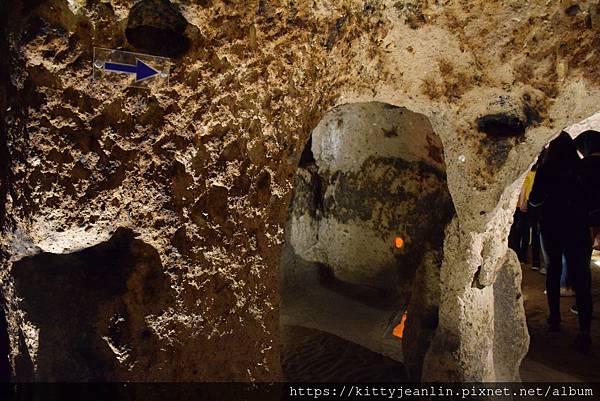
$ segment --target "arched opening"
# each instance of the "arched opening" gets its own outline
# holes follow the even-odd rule
[[[547,279],[548,255],[544,250],[554,246],[548,241],[544,241],[540,231],[540,221],[532,211],[517,210],[509,238],[509,245],[519,256],[523,274],[522,286],[527,323],[530,336],[529,351],[521,366],[521,380],[526,381],[599,381],[600,377],[597,367],[600,350],[600,320],[591,319],[591,348],[586,352],[582,352],[574,341],[580,331],[577,312],[574,284],[569,277],[566,258],[563,258],[560,297],[560,330],[551,329],[549,322],[549,298],[547,294]],[[600,131],[600,113],[564,130],[573,138],[582,158],[590,156],[583,148],[582,134],[591,130]],[[593,250],[590,262],[592,303],[597,304],[600,297],[600,253]],[[527,204],[528,190],[538,177],[537,168],[542,162],[543,153],[541,154],[525,179],[517,207]],[[584,180],[587,186],[589,181]]]
[[[443,256],[444,229],[455,213],[447,185],[442,143],[433,130],[427,117],[404,108],[376,102],[340,105],[327,113],[312,133],[301,158],[294,180],[294,194],[290,206],[281,265],[281,281],[282,362],[285,378],[291,381],[400,381],[407,378],[419,379],[424,356],[437,325],[439,298],[439,274]]]

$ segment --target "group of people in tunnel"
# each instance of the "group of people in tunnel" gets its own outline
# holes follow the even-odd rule
[[[591,344],[590,333],[592,314],[591,275],[590,265],[593,249],[600,249],[600,160],[600,132],[586,131],[574,139],[564,131],[547,146],[526,178],[520,194],[513,224],[509,237],[509,245],[517,254],[521,262],[526,262],[531,244],[532,268],[546,274],[546,291],[549,311],[548,322],[549,332],[561,331],[560,301],[561,296],[575,295],[576,302],[570,310],[579,316],[579,332],[575,338],[574,347],[582,352],[588,352]],[[545,266],[540,270],[542,258]]]

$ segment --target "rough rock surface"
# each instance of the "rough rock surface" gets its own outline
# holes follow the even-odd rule
[[[138,369],[144,370],[149,380],[160,380],[164,372],[152,370],[156,364],[162,365],[170,358],[167,352],[154,353],[161,348],[161,340],[150,320],[168,308],[173,295],[158,254],[154,248],[136,239],[130,230],[118,229],[110,240],[78,252],[59,254],[44,252],[21,259],[13,265],[15,291],[24,299],[19,305],[31,324],[36,327],[39,346],[28,361],[26,352],[16,365],[16,377],[29,380],[52,381],[108,381],[126,378]]]
[[[330,270],[331,279],[324,283],[313,283],[293,278],[298,272],[288,272],[288,259],[282,261],[284,283],[294,280],[306,293],[312,290],[306,286],[344,287],[346,297],[351,287],[360,294],[375,292],[368,302],[373,304],[377,298],[385,307],[373,311],[379,318],[371,317],[371,338],[366,345],[375,351],[394,357],[394,352],[385,352],[394,327],[399,324],[404,310],[409,309],[406,334],[403,338],[403,359],[412,378],[420,379],[420,367],[438,320],[440,268],[443,257],[443,242],[445,229],[454,212],[446,181],[441,142],[432,130],[427,118],[403,108],[372,102],[336,107],[323,118],[312,134],[305,153],[313,155],[313,163],[301,162],[296,174],[288,228],[289,242],[298,257],[314,263],[307,268]],[[341,308],[332,315],[344,315],[351,322],[360,319],[354,309]],[[305,311],[304,322],[300,319],[294,324],[315,325]],[[348,338],[347,329],[333,334]],[[400,247],[395,245],[396,237],[403,241]],[[328,320],[339,320],[337,316],[331,316]],[[387,322],[382,327],[377,321]],[[323,294],[324,303],[329,297]]]
[[[189,29],[190,48],[174,62],[168,90],[121,89],[91,79],[93,46],[130,49],[124,33],[133,0],[89,2],[77,0],[9,1],[0,25],[8,34],[0,37],[1,82],[0,177],[1,278],[11,341],[13,366],[25,355],[32,363],[35,378],[43,377],[39,359],[51,334],[30,308],[36,301],[24,298],[32,288],[18,285],[18,277],[52,274],[27,258],[60,258],[98,246],[107,247],[118,228],[131,229],[142,248],[157,256],[167,285],[169,298],[143,308],[128,305],[140,315],[125,323],[126,333],[107,364],[120,365],[105,376],[115,380],[145,380],[150,370],[163,380],[270,380],[280,378],[278,334],[278,267],[293,173],[309,135],[326,111],[339,104],[378,101],[404,107],[426,116],[443,142],[449,188],[457,214],[447,233],[441,277],[439,325],[425,363],[424,379],[493,380],[513,375],[514,366],[496,367],[497,363],[517,364],[528,342],[524,330],[514,335],[513,358],[497,358],[494,341],[504,337],[494,319],[500,307],[523,327],[524,316],[520,302],[498,303],[496,298],[513,296],[519,289],[518,277],[503,277],[511,265],[506,236],[522,178],[543,146],[562,129],[597,112],[600,96],[600,68],[598,2],[581,0],[574,9],[558,1],[474,0],[470,2],[378,1],[215,2],[174,2],[193,29]],[[101,326],[90,332],[92,344],[108,329],[101,306],[108,292],[119,299],[112,308],[141,292],[142,281],[130,280],[146,271],[134,263],[117,276],[124,282],[93,298],[96,314],[88,318]],[[478,118],[496,114],[514,115],[526,127],[519,136],[493,137],[477,129]],[[53,366],[53,379],[68,379],[68,365]],[[144,324],[157,347],[143,348],[142,332]],[[152,357],[146,366],[141,350]],[[119,361],[125,347],[130,357]],[[61,294],[46,294],[53,299],[60,300]]]
[[[453,213],[452,202],[446,185],[441,143],[424,116],[413,113],[405,109],[379,103],[368,103],[341,106],[328,113],[314,130],[310,142],[315,161],[313,165],[299,167],[295,181],[295,193],[291,209],[290,241],[297,254],[305,260],[321,263],[332,269],[336,278],[351,283],[380,289],[384,292],[399,295],[405,306],[410,296],[410,287],[417,269],[429,249],[439,251],[440,265],[444,230]],[[397,236],[404,241],[404,246],[396,249],[394,241]]]

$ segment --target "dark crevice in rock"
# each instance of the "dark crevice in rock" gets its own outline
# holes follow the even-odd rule
[[[542,122],[543,118],[537,109],[529,104],[524,104],[522,111],[523,118],[514,114],[504,113],[494,114],[481,117],[477,120],[478,130],[488,134],[480,140],[479,147],[479,154],[486,159],[487,165],[495,169],[502,166],[505,162],[511,150],[516,144],[524,139],[524,134],[527,128]]]
[[[27,319],[39,329],[39,345],[37,351],[35,381],[109,381],[119,377],[127,377],[129,364],[135,363],[138,368],[143,369],[157,363],[145,359],[158,344],[159,340],[146,325],[145,316],[161,314],[172,297],[168,277],[164,274],[159,255],[153,247],[136,238],[132,230],[120,228],[108,241],[75,253],[67,254],[43,253],[22,259],[14,264],[12,272],[16,291],[22,299],[19,304]],[[27,377],[30,372],[20,370],[27,368],[16,365],[17,377]],[[115,348],[119,352],[121,361],[117,361]],[[27,354],[26,350],[22,348],[20,354]]]
[[[526,123],[522,121],[519,117],[513,114],[505,113],[499,113],[482,116],[477,121],[477,127],[480,132],[483,132],[493,137],[515,137],[524,135],[526,128]]]
[[[479,154],[486,159],[487,165],[494,169],[496,169],[504,164],[512,148],[520,141],[524,140],[524,135],[528,127],[541,123],[543,118],[537,109],[528,104],[524,104],[522,111],[522,116],[515,113],[500,113],[483,116],[477,119],[477,127],[479,131],[485,133],[485,137],[481,138],[479,145]],[[525,101],[529,100],[529,96],[527,96]]]
[[[345,15],[337,19],[333,27],[329,30],[328,38],[326,44],[326,49],[331,50],[335,44],[339,39],[342,30],[344,26],[348,19],[348,16]]]
[[[569,15],[570,16],[574,16],[578,14],[581,10],[580,6],[577,4],[570,6],[569,7],[565,9],[565,14]]]
[[[485,288],[485,286],[481,284],[479,279],[481,274],[482,266],[478,266],[478,268],[474,276],[471,287],[474,288],[480,289],[480,290]]]
[[[315,210],[315,214],[318,218],[325,215],[325,211],[325,207],[324,209],[325,201],[325,192],[328,186],[323,184],[324,181],[321,176],[316,173],[313,176],[313,181],[314,186],[313,199]]]
[[[511,113],[499,113],[486,115],[477,119],[477,127],[479,131],[485,133],[492,138],[499,138],[522,137],[525,133],[526,129],[533,125],[541,123],[544,119],[536,108],[527,103],[523,107],[521,116],[515,112]],[[525,100],[529,99],[528,95]]]
[[[523,112],[526,118],[526,126],[528,127],[532,125],[541,123],[543,120],[542,116],[540,114],[536,109],[529,105],[525,105],[523,108]]]
[[[292,197],[293,201],[290,204],[290,215],[294,215],[298,216],[305,212],[309,213],[311,217],[318,219],[323,216],[324,208],[324,191],[326,188],[326,184],[324,185],[324,178],[320,176],[316,165],[309,165],[303,168],[299,167],[298,172],[294,178],[294,191]]]
[[[315,165],[316,161],[314,155],[312,151],[312,136],[310,136],[308,141],[304,148],[300,158],[299,167],[305,167],[311,165]]]
[[[185,33],[188,23],[179,10],[171,3],[167,0],[142,0],[134,5],[130,10],[125,34],[129,43],[137,49],[157,55],[168,57],[177,57],[183,55],[190,48],[190,42]]]

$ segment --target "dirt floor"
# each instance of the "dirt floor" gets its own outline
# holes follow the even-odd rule
[[[283,326],[281,334],[282,338],[282,364],[286,381],[294,382],[348,382],[371,383],[399,382],[406,381],[404,364],[334,335],[318,330],[297,326]]]
[[[530,265],[523,264],[523,289],[527,321],[531,339],[529,352],[521,366],[521,379],[525,382],[578,382],[600,382],[600,318],[592,320],[592,349],[590,354],[582,355],[574,351],[572,344],[578,328],[577,316],[568,310],[576,302],[574,297],[561,297],[562,329],[561,333],[548,333],[546,321],[547,315],[547,300],[544,294],[545,276],[537,271],[532,271]],[[291,323],[292,319],[282,326],[282,363],[286,380],[296,382],[401,382],[406,380],[403,363],[330,333],[312,328],[301,327]],[[597,315],[600,316],[600,266],[592,262],[592,293]],[[600,260],[600,255],[595,255],[595,261]],[[321,301],[321,308],[326,309]],[[334,322],[330,322],[328,329]]]
[[[562,331],[558,333],[548,333],[546,320],[548,312],[547,299],[544,293],[545,285],[545,276],[536,271],[532,271],[529,264],[523,264],[523,289],[527,322],[531,338],[530,348],[521,370],[522,381],[556,381],[560,380],[569,381],[575,380],[587,382],[600,382],[600,327],[600,293],[600,267],[592,262],[592,293],[595,309],[595,318],[592,322],[592,348],[590,354],[584,355],[573,350],[573,340],[578,330],[578,323],[577,316],[568,310],[575,302],[575,297],[561,297],[561,306]],[[595,255],[595,261],[600,259]]]

